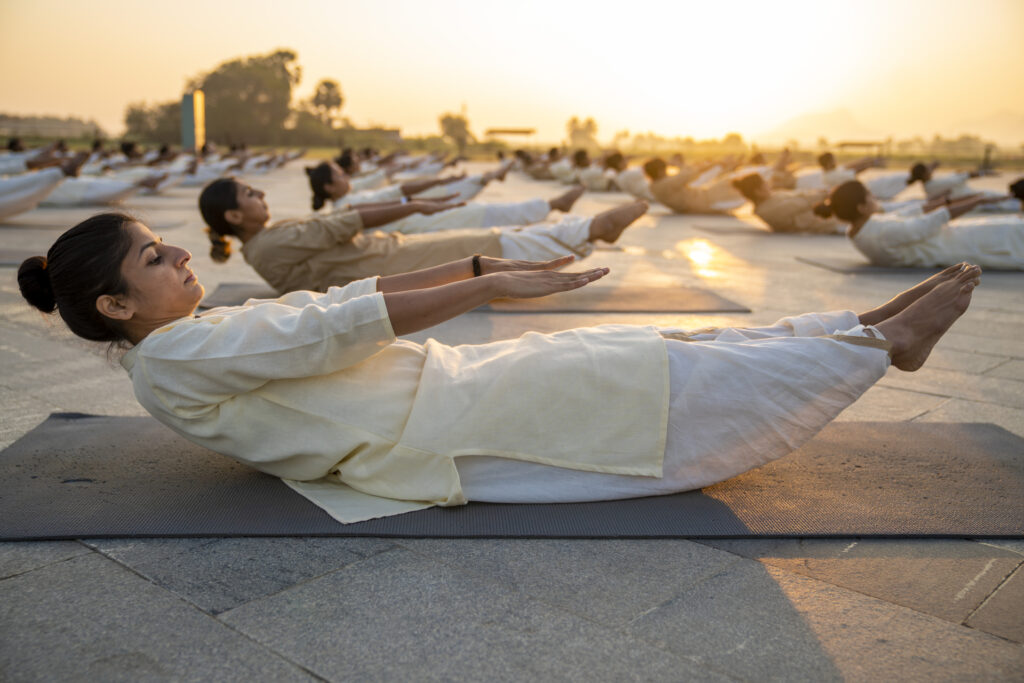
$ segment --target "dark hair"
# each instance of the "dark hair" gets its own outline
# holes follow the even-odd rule
[[[135,142],[125,141],[120,144],[120,149],[122,153],[127,157],[131,158],[135,155],[137,150],[137,146]]]
[[[21,263],[17,277],[22,296],[33,306],[47,314],[56,310],[74,334],[89,340],[115,342],[124,340],[125,336],[119,322],[100,314],[95,303],[101,295],[123,295],[129,292],[121,271],[122,264],[131,247],[131,239],[126,227],[136,219],[126,214],[110,212],[96,215],[83,221],[61,235],[50,248],[46,257],[32,256]]]
[[[18,152],[24,151],[24,145],[19,137],[12,137],[8,139],[7,147],[7,151]]]
[[[576,166],[583,166],[585,161],[589,165],[589,156],[586,150],[580,149],[575,151],[573,155],[573,161]]]
[[[667,170],[667,164],[663,159],[655,157],[644,163],[643,168],[645,173],[649,178],[654,179],[656,175],[659,177],[664,175]]]
[[[750,159],[750,164],[756,164],[760,165],[766,163],[766,159],[763,153],[757,152],[752,155]]]
[[[833,190],[825,201],[815,206],[813,210],[816,215],[824,218],[828,218],[834,215],[844,222],[852,222],[860,216],[858,207],[868,199],[868,190],[860,181],[850,180],[841,184]]]
[[[626,166],[625,158],[621,153],[616,151],[608,156],[605,160],[605,167],[620,171],[625,170]]]
[[[213,181],[204,188],[199,197],[199,210],[204,220],[209,227],[207,233],[211,243],[210,255],[213,260],[220,263],[227,261],[231,253],[231,246],[226,236],[237,236],[237,229],[223,217],[226,211],[239,208],[237,197],[238,185],[234,177],[225,177]]]
[[[925,182],[928,175],[928,169],[927,165],[921,162],[916,162],[911,168],[910,174],[907,183],[908,185],[918,181]]]
[[[332,183],[332,175],[329,163],[325,161],[314,167],[306,167],[305,170],[313,193],[312,206],[315,211],[321,209],[330,196],[326,189],[326,185]]]
[[[765,186],[764,180],[760,174],[756,173],[751,173],[732,181],[732,185],[747,199],[756,203],[756,192]]]
[[[354,159],[350,149],[346,149],[337,157],[333,160],[347,173],[351,173],[354,167]]]
[[[1024,202],[1024,178],[1020,178],[1013,183],[1009,185],[1008,189],[1012,195],[1020,201]]]
[[[825,152],[818,157],[817,160],[819,164],[822,168],[826,168],[826,166],[835,166],[835,159],[834,155],[830,152]]]

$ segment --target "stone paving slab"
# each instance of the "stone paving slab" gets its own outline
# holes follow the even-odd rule
[[[567,542],[560,540],[428,540],[402,539],[400,545],[435,560],[500,582],[529,596],[594,621],[614,627],[623,625],[693,584],[704,579],[737,560],[734,556],[689,541],[597,540]]]
[[[907,421],[937,408],[950,399],[877,385],[870,389],[837,417],[837,421]],[[961,420],[950,420],[956,422]]]
[[[1020,381],[1024,381],[1024,360],[1018,360],[1014,359],[1003,363],[985,372],[986,375]]]
[[[932,369],[926,366],[913,373],[905,373],[892,367],[879,383],[883,386],[990,403],[1024,409],[1024,394],[1018,381],[948,370]]]
[[[743,680],[873,681],[882,680],[939,681],[1004,681],[1016,676],[1024,665],[1024,647],[908,609],[769,566],[750,563],[735,564],[632,623],[629,633]]]
[[[986,422],[998,425],[1011,432],[1020,436],[1024,436],[1024,409],[1014,408],[988,403],[957,399],[952,399],[942,404],[937,408],[915,418],[919,421],[950,422]]]
[[[92,553],[0,581],[0,679],[7,681],[138,681],[143,680],[210,681],[236,681],[248,683],[254,680],[295,681],[311,680],[309,675],[296,666],[98,554]]]
[[[124,565],[158,585],[184,598],[205,612],[216,614],[335,570],[392,547],[387,540],[370,538],[285,538],[265,539],[232,538],[228,539],[157,539],[95,540],[86,542],[106,556]]]
[[[858,541],[805,539],[727,540],[703,541],[707,545],[838,586],[957,623],[966,620],[1024,560],[1018,553],[965,540],[895,540],[867,539]]]
[[[555,680],[581,681],[642,679],[647,680],[728,680],[681,658],[604,626],[527,597],[495,580],[459,570],[401,548],[381,554],[263,600],[254,601],[220,616],[224,622],[329,680],[485,680],[492,681]]]
[[[991,597],[970,616],[967,625],[1019,643],[1024,643],[1024,568],[1020,568],[1006,580]]]
[[[33,543],[0,543],[0,580],[4,579],[81,555],[90,553],[89,548],[75,541],[53,541]]]

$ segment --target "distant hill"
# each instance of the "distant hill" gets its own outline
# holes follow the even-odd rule
[[[803,144],[815,144],[819,138],[824,137],[831,143],[843,140],[864,140],[885,139],[885,134],[863,126],[846,108],[832,111],[809,113],[792,118],[775,128],[752,136],[759,142],[774,144],[781,144],[794,139]]]
[[[1003,111],[984,117],[960,122],[952,127],[951,133],[958,134],[973,134],[994,141],[998,144],[1016,148],[1024,144],[1024,114],[1007,111]]]

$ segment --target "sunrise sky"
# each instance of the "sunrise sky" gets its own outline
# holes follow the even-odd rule
[[[451,0],[374,2],[291,0],[141,2],[136,0],[0,0],[0,113],[92,117],[114,136],[122,131],[125,105],[137,101],[159,102],[179,98],[186,79],[231,58],[286,47],[297,50],[304,75],[296,96],[307,97],[317,81],[328,76],[340,82],[346,100],[342,112],[358,125],[394,125],[411,135],[438,132],[438,115],[465,107],[474,133],[490,127],[536,127],[538,141],[559,141],[569,116],[593,117],[599,124],[598,138],[607,141],[619,130],[713,138],[734,130],[755,140],[800,114],[844,111],[867,133],[901,136],[957,133],[994,119],[1024,121],[1024,92],[1018,71],[1024,63],[1024,0],[684,1],[595,2]],[[1024,126],[1015,142],[1024,142]]]

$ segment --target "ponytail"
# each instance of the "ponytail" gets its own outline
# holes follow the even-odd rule
[[[209,227],[206,232],[211,243],[210,256],[215,262],[222,263],[228,260],[232,252],[227,236],[237,236],[237,228],[228,222],[224,215],[226,211],[239,208],[237,197],[238,186],[234,178],[228,177],[214,180],[205,187],[199,196],[199,209],[204,220]]]
[[[826,198],[825,200],[813,207],[813,213],[822,218],[832,218],[834,213],[830,198]]]
[[[326,189],[326,185],[332,183],[332,175],[330,165],[326,162],[322,162],[314,167],[307,167],[304,169],[307,175],[313,193],[312,206],[314,211],[318,211],[324,206],[326,201],[331,198]]]

